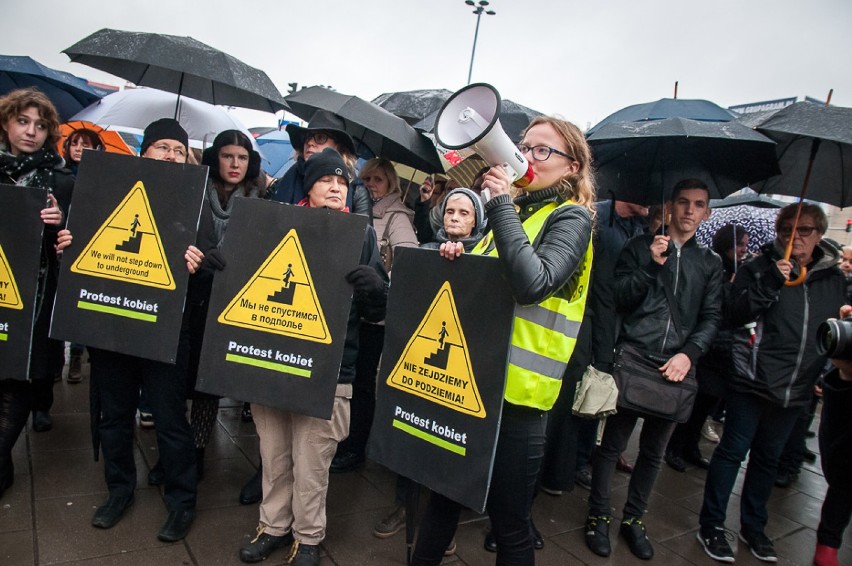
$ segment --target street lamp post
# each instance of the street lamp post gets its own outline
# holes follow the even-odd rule
[[[478,2],[474,2],[474,0],[465,0],[465,3],[470,6],[476,6],[472,13],[476,15],[477,19],[470,63],[469,72],[467,81],[467,85],[471,83],[472,71],[477,41],[478,37],[478,33],[481,16],[484,12],[487,15],[494,15],[497,13],[493,10],[488,10],[484,9],[490,4],[487,0],[479,0]]]

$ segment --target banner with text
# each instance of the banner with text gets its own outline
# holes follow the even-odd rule
[[[0,365],[3,369],[3,379],[28,380],[32,330],[38,308],[51,309],[51,304],[36,304],[39,271],[44,224],[40,217],[40,211],[45,207],[47,200],[47,190],[11,185],[0,185]]]
[[[176,359],[183,307],[189,277],[184,256],[188,246],[194,244],[207,178],[206,167],[91,151],[81,163],[75,186],[68,222],[74,241],[64,252],[50,337],[144,358],[171,363]]]
[[[324,419],[330,419],[342,356],[353,291],[345,276],[358,265],[368,219],[360,215],[288,205],[256,199],[240,199],[235,203],[222,248],[227,267],[215,275],[202,350],[197,387],[201,391],[265,405]]]
[[[509,289],[502,277],[502,267],[497,259],[466,254],[452,262],[445,260],[434,250],[400,248],[394,260],[393,281],[389,295],[384,346],[377,387],[376,409],[368,447],[369,458],[470,508],[483,511],[486,502],[501,414],[514,305]]]

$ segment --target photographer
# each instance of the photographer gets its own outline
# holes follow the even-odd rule
[[[849,415],[852,410],[852,359],[833,358],[832,362],[837,368],[826,376],[823,391],[823,405],[819,435],[819,441],[823,473],[828,484],[828,488],[822,508],[820,522],[817,532],[817,542],[815,556],[813,562],[815,566],[838,566],[838,550],[841,545],[844,531],[852,515],[852,474],[852,419]],[[841,319],[852,316],[852,306],[843,306],[840,312]],[[833,354],[849,358],[847,351]]]

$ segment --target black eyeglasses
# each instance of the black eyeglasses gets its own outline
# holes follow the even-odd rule
[[[319,131],[317,132],[311,132],[306,136],[305,143],[307,143],[312,140],[313,140],[316,145],[321,145],[327,142],[330,137],[326,132]]]
[[[531,152],[533,159],[537,161],[547,161],[553,152],[572,161],[576,161],[576,159],[572,156],[552,147],[543,145],[535,146],[529,146],[525,144],[518,144],[517,147],[522,154],[525,155],[530,152]]]
[[[812,235],[817,228],[813,226],[797,226],[796,229],[797,234],[802,237],[807,237]],[[779,231],[780,234],[785,237],[789,237],[793,231],[792,226],[782,226]]]

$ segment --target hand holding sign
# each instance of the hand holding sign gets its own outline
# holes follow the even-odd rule
[[[47,225],[59,225],[62,223],[63,215],[62,211],[58,204],[56,199],[52,194],[48,193],[48,197],[50,206],[41,210],[40,215],[43,221]]]

